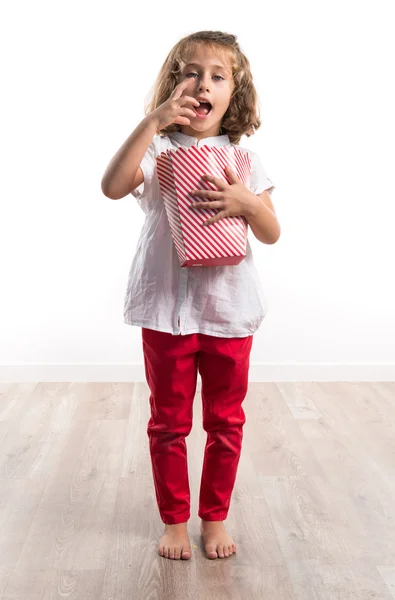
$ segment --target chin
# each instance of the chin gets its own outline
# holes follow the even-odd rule
[[[196,130],[201,131],[209,130],[217,128],[219,132],[221,128],[221,124],[219,123],[214,123],[200,122],[198,123],[194,123],[193,127],[189,126],[192,128]]]

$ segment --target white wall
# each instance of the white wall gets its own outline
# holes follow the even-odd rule
[[[111,157],[144,116],[142,105],[169,50],[183,36],[202,29],[219,29],[236,34],[250,62],[260,98],[263,126],[253,138],[243,138],[242,144],[258,151],[268,174],[277,187],[272,197],[283,232],[275,246],[262,245],[250,234],[254,255],[269,303],[269,313],[255,336],[251,360],[251,379],[383,379],[395,380],[394,203],[395,97],[393,79],[394,36],[389,2],[235,2],[202,4],[170,2],[43,2],[8,4],[0,35],[4,68],[1,119],[2,182],[1,209],[0,379],[4,380],[125,380],[143,379],[140,329],[123,324],[123,301],[129,269],[144,216],[132,196],[113,202],[101,194],[100,179]]]

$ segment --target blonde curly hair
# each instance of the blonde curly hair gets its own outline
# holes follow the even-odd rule
[[[197,46],[204,45],[212,51],[220,53],[224,58],[229,60],[232,71],[234,86],[229,106],[221,122],[221,133],[226,133],[233,144],[238,144],[243,134],[250,138],[261,125],[259,114],[259,102],[258,95],[253,82],[249,61],[240,48],[236,36],[218,31],[200,31],[182,38],[172,49],[169,53],[161,68],[151,93],[152,98],[145,104],[145,114],[148,115],[167,100],[179,82],[178,77],[183,64],[188,63],[188,58]],[[164,135],[181,130],[181,124],[171,124],[158,133]]]

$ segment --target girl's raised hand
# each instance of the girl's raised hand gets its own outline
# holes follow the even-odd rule
[[[168,99],[149,115],[155,120],[158,130],[163,129],[169,125],[175,123],[186,125],[189,125],[191,121],[189,117],[196,117],[196,112],[186,105],[198,106],[200,105],[199,101],[192,97],[182,94],[187,87],[190,80],[186,79],[177,85]]]

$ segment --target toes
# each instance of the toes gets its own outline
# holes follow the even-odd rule
[[[184,559],[186,560],[191,558],[191,549],[190,545],[185,543],[185,548],[183,548],[183,544],[177,545],[178,544],[167,545],[161,542],[159,542],[158,548],[158,552],[160,556],[170,559],[175,560]]]
[[[216,549],[214,545],[207,545],[206,548],[206,552],[209,558],[212,559],[217,558],[218,556]]]
[[[218,547],[218,554],[220,558],[223,558],[224,556],[224,548],[222,544],[219,544]]]

